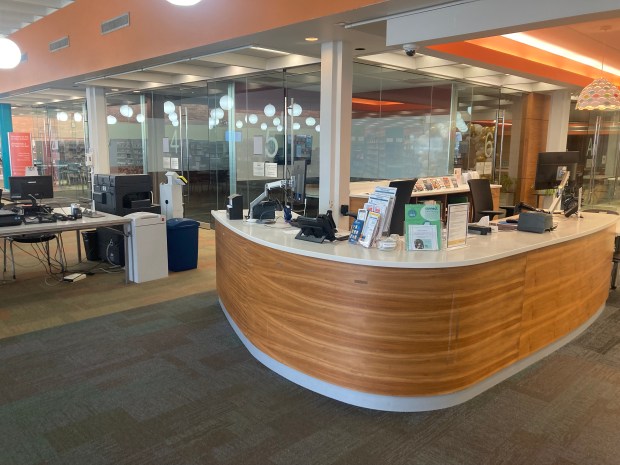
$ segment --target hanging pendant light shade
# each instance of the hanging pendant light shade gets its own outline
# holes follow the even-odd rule
[[[615,85],[605,78],[598,78],[582,90],[578,98],[576,105],[576,110],[594,110],[611,111],[620,110],[620,91]]]

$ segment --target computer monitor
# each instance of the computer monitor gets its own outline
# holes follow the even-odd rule
[[[577,173],[579,157],[579,152],[575,151],[567,152],[547,152],[539,153],[538,157],[536,174],[534,186],[534,190],[541,190],[554,189],[558,187],[565,172],[570,170],[570,177],[571,183],[574,187],[577,180]]]
[[[9,176],[10,196],[10,200],[32,200],[33,196],[36,200],[47,198],[53,198],[53,183],[52,176]]]
[[[294,180],[294,186],[292,192],[294,201],[301,202],[305,201],[305,185],[306,181],[307,165],[305,160],[297,160],[293,162],[291,172],[291,176]]]

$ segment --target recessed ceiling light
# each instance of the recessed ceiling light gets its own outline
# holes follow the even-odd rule
[[[256,46],[251,46],[250,49],[255,50],[273,53],[284,55],[289,55],[289,53],[278,50],[272,49]]]
[[[317,37],[307,37],[306,36],[305,41],[311,42],[315,42],[319,40],[318,39]]]
[[[174,5],[181,6],[192,6],[200,2],[202,0],[168,0],[168,2]]]

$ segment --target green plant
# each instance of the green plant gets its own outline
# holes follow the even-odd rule
[[[512,192],[512,189],[514,185],[514,181],[511,177],[504,173],[500,175],[501,192]]]

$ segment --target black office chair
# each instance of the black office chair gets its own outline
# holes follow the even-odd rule
[[[392,234],[404,235],[405,205],[409,203],[417,178],[413,178],[415,179],[392,181],[389,183],[389,187],[396,187],[396,192],[393,211],[390,224],[389,233]]]
[[[404,206],[409,203],[417,178],[407,180],[391,181],[388,187],[396,187],[396,192],[389,231],[390,234],[395,234],[404,235]],[[347,205],[342,205],[340,211],[342,216],[349,216],[357,220],[357,212],[350,212]]]
[[[58,260],[60,264],[61,272],[65,272],[65,267],[63,258],[64,250],[61,234],[52,234],[44,233],[42,234],[33,234],[5,237],[3,250],[4,258],[4,272],[7,272],[7,262],[6,258],[7,252],[7,240],[9,243],[9,250],[11,258],[12,269],[13,273],[12,277],[16,280],[15,262],[14,258],[13,243],[26,244],[41,244],[45,251],[47,259],[48,268],[51,273],[52,267],[52,261],[50,253],[50,247],[49,242],[55,239],[56,240]]]
[[[493,210],[493,200],[489,179],[470,179],[468,183],[471,195],[473,206],[473,222],[478,222],[483,216],[489,216],[490,220],[493,220],[495,216],[503,215],[507,212],[504,210]]]
[[[619,264],[620,262],[620,236],[616,236],[614,243],[614,251],[612,257],[612,268],[610,286],[611,290],[615,290]],[[619,215],[617,211],[613,210],[592,208],[588,209],[582,210],[583,212],[598,213],[606,214]]]

